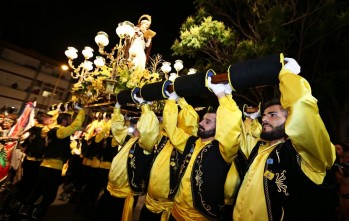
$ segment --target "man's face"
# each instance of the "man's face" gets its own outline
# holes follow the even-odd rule
[[[63,126],[67,126],[71,124],[72,122],[72,118],[70,117],[68,117],[65,123],[67,123]]]
[[[45,117],[43,121],[43,125],[48,125],[52,124],[53,121],[51,117]]]
[[[10,129],[12,127],[13,123],[12,121],[5,119],[3,122],[3,127],[2,125],[3,129]]]
[[[270,141],[276,140],[282,138],[286,136],[285,131],[286,112],[283,110],[281,105],[272,105],[265,109],[265,110],[262,117],[262,131],[260,136],[263,140]]]
[[[199,124],[199,128],[197,134],[200,138],[204,139],[208,138],[213,137],[215,136],[216,126],[216,114],[214,113],[209,113],[205,114],[202,120]]]

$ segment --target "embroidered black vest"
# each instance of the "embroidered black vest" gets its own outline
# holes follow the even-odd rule
[[[278,145],[270,154],[265,165],[263,184],[269,220],[302,220],[306,221],[311,220],[322,220],[326,221],[335,220],[335,209],[337,205],[336,183],[334,174],[328,171],[322,185],[317,185],[310,180],[303,172],[300,167],[301,158],[292,145],[291,140],[286,140],[285,142]],[[261,143],[259,141],[251,153],[249,161],[251,163],[258,152],[258,148]]]
[[[195,142],[198,138],[199,137],[192,136],[188,138],[185,148],[182,154],[174,148],[171,154],[170,164],[174,165],[172,169],[170,165],[170,187],[169,198],[173,199],[178,190],[179,184],[185,172],[192,155],[192,153],[195,147]]]
[[[191,174],[191,191],[192,191],[194,207],[202,214],[210,220],[221,220],[223,215],[224,205],[224,185],[229,168],[229,164],[225,162],[220,152],[218,141],[213,140],[213,141],[205,146],[196,157]],[[188,139],[181,161],[182,164],[179,171],[179,183],[183,176],[192,155],[197,137],[192,136]]]
[[[70,135],[65,138],[61,139],[57,138],[56,134],[58,128],[52,128],[48,133],[46,138],[47,140],[47,146],[45,149],[44,154],[44,158],[47,159],[51,158],[52,159],[59,159],[63,161],[65,163],[71,155],[70,142]]]
[[[127,162],[127,168],[128,178],[129,184],[133,192],[139,194],[144,193],[146,190],[148,179],[153,160],[154,153],[146,153],[139,145],[137,140],[130,149]]]

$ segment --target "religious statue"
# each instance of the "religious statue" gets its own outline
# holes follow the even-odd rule
[[[137,70],[141,71],[145,70],[145,68],[147,61],[149,57],[152,42],[152,39],[156,34],[157,33],[149,29],[151,24],[151,16],[144,14],[139,18],[137,26],[135,26],[135,35],[130,40],[130,45],[128,51],[128,59],[131,63],[131,66],[133,70]]]

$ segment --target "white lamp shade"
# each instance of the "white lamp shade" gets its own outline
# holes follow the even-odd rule
[[[90,61],[85,60],[83,63],[83,68],[89,71],[91,71],[93,68],[93,63]]]
[[[77,52],[78,52],[77,49],[76,49],[73,47],[67,47],[69,48],[65,51],[65,55],[70,59],[74,59],[78,57]]]
[[[82,52],[82,53],[85,58],[85,59],[89,59],[89,58],[93,57],[93,49],[90,47],[86,46]]]
[[[174,66],[174,67],[177,72],[183,69],[183,61],[181,60],[176,60]]]
[[[101,31],[99,32],[98,32],[95,38],[95,42],[96,42],[98,46],[102,46],[103,47],[108,45],[109,43],[109,39],[108,34],[102,31]]]
[[[104,58],[100,56],[96,56],[96,60],[95,58],[94,63],[96,66],[97,67],[99,68],[105,65],[105,58]]]
[[[121,38],[125,38],[126,36],[131,37],[133,37],[135,33],[134,26],[134,24],[128,21],[124,21],[124,22],[119,23],[117,29],[116,27],[116,32],[120,39]]]
[[[175,82],[173,81],[177,78],[177,74],[175,73],[171,73],[169,77],[169,80],[173,82]]]
[[[188,72],[188,75],[194,74],[198,71],[196,69],[192,68],[190,68]]]
[[[162,65],[161,70],[165,73],[169,73],[171,70],[171,63],[169,62],[163,62]]]

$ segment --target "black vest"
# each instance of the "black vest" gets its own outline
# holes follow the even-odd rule
[[[47,159],[59,159],[63,161],[63,163],[65,163],[71,155],[70,142],[70,136],[66,136],[68,137],[62,139],[58,139],[56,134],[58,128],[53,128],[48,132],[47,137],[47,146],[44,153],[44,158]]]
[[[153,161],[153,157],[154,153],[145,153],[145,152],[139,145],[137,140],[130,149],[127,162],[127,169],[129,185],[134,193],[140,194],[145,192],[147,187],[148,179],[151,167]]]
[[[100,160],[106,162],[112,162],[113,158],[115,157],[118,152],[118,146],[112,147],[112,140],[113,138],[110,134],[110,136],[106,138],[101,141],[102,145],[101,148],[102,148],[100,154]]]
[[[37,127],[35,126],[29,129],[30,136],[24,141],[25,148],[26,146],[25,153],[26,155],[30,157],[33,157],[38,159],[42,159],[43,157],[45,146],[45,139],[41,137],[42,127]]]
[[[302,220],[306,221],[313,220],[317,220],[331,221],[336,219],[335,209],[338,203],[336,184],[336,179],[334,175],[331,171],[327,171],[326,176],[322,184],[318,185],[312,182],[303,172],[300,167],[301,158],[292,145],[291,140],[286,140],[285,142],[278,145],[270,154],[266,162],[264,171],[269,174],[269,178],[264,175],[263,184],[269,220]],[[261,141],[254,148],[250,156],[248,165],[250,165],[257,154]]]
[[[218,141],[214,140],[205,146],[196,157],[191,174],[191,188],[194,206],[202,215],[211,220],[221,220],[223,216],[225,202],[224,201],[224,186],[226,178],[230,165],[225,162],[220,152]],[[181,158],[181,164],[178,175],[179,183],[184,174],[193,152],[197,138],[198,137],[191,136],[187,141],[185,149]]]

